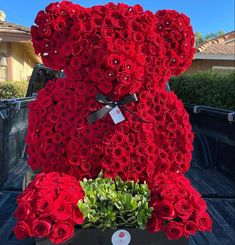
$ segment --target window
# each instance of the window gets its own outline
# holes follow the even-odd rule
[[[4,53],[0,53],[0,82],[3,82],[7,80],[7,59],[5,54]]]

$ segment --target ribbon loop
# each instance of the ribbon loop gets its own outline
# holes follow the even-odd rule
[[[106,96],[102,94],[98,94],[96,95],[96,99],[98,102],[108,105],[106,104],[110,104],[115,103],[113,101]]]
[[[120,106],[121,105],[133,102],[137,102],[138,100],[137,96],[134,92],[134,94],[131,94],[122,98],[119,102]]]

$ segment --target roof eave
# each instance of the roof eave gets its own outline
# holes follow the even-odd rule
[[[235,54],[228,55],[220,54],[206,54],[196,53],[194,56],[193,60],[200,60],[198,59],[203,60],[235,60]]]
[[[31,35],[28,33],[17,33],[3,32],[5,33],[0,32],[1,33],[0,42],[25,42],[31,40]]]

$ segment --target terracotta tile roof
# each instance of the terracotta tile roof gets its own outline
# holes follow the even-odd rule
[[[216,38],[203,43],[199,46],[197,48],[197,54],[203,54],[222,55],[235,55],[235,31],[232,31],[232,32],[225,34]]]
[[[234,41],[233,45],[216,44],[214,43],[204,49],[203,49],[198,53],[203,54],[212,54],[219,55],[217,54],[226,55],[231,55],[235,54],[235,45],[234,47],[235,42]]]

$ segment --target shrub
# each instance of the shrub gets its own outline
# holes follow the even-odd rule
[[[198,104],[203,105],[215,107],[235,110],[235,73],[232,72],[227,74],[221,74],[215,73],[211,71],[205,72],[200,72],[192,74],[183,74],[179,77],[175,77],[170,80],[170,84],[171,88],[178,96],[184,103]]]
[[[149,207],[150,193],[147,184],[140,184],[133,181],[125,182],[118,177],[114,180],[107,178],[102,178],[102,174],[96,179],[91,179],[87,180],[85,179],[80,183],[85,193],[84,202],[80,200],[78,206],[85,219],[85,223],[82,227],[88,227],[92,226],[98,228],[104,229],[108,228],[127,227],[135,227],[145,229],[147,221],[150,216],[153,209]]]
[[[0,85],[0,99],[5,99],[16,98],[25,97],[27,90],[28,85],[28,81],[18,81],[14,82],[1,82]]]

